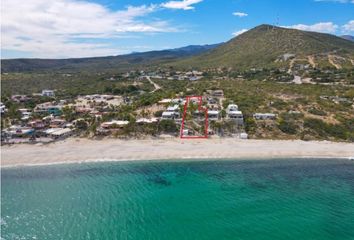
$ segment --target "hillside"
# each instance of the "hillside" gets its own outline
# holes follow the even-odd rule
[[[221,44],[213,44],[211,45],[192,45],[180,48],[157,51],[153,51],[138,53],[134,53],[125,55],[101,57],[85,58],[57,59],[6,59],[1,61],[1,70],[8,73],[15,72],[47,72],[54,71],[71,72],[94,71],[126,70],[128,70],[139,67],[142,67],[146,65],[169,62],[181,58],[188,57],[206,52],[220,45]]]
[[[344,35],[342,36],[341,37],[341,38],[352,41],[354,41],[354,36],[348,35]]]
[[[209,52],[183,60],[177,61],[173,66],[185,68],[195,67],[200,68],[213,68],[224,67],[236,69],[245,69],[263,67],[289,67],[297,61],[306,61],[314,67],[319,67],[352,68],[354,63],[354,43],[333,35],[282,28],[269,25],[261,25],[246,32],[234,38],[222,45]]]

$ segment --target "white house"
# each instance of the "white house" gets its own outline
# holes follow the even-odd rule
[[[232,120],[239,124],[243,124],[244,121],[243,114],[241,111],[231,111],[227,113],[227,117]]]
[[[129,124],[129,121],[113,120],[108,122],[103,122],[101,125],[102,128],[111,128],[116,126],[119,127],[124,127],[124,126]]]
[[[19,109],[19,112],[21,112],[21,120],[28,120],[32,114],[31,110],[29,109],[25,109],[26,108],[22,109]]]
[[[72,129],[68,128],[50,128],[44,131],[44,132],[46,135],[51,137],[55,139],[57,138],[61,138],[70,136],[72,135],[74,131]]]
[[[55,96],[54,90],[50,90],[44,89],[46,90],[42,90],[42,96],[53,97]]]
[[[175,117],[175,113],[173,112],[166,112],[168,111],[162,113],[162,119],[166,119],[164,120],[169,119],[174,119]]]
[[[219,118],[219,111],[213,110],[208,110],[208,119],[214,121],[218,120]]]
[[[1,101],[0,106],[0,113],[3,114],[7,111],[6,107]]]
[[[272,120],[276,119],[276,114],[268,113],[256,113],[253,115],[254,119],[259,120]]]
[[[218,97],[223,97],[224,95],[224,94],[223,90],[214,90],[212,94],[213,96]]]
[[[146,119],[148,118],[141,118],[137,120],[136,119],[136,123],[142,123],[140,124],[149,123],[154,123],[158,122],[158,119],[156,118]]]
[[[243,124],[244,121],[243,114],[242,112],[238,110],[238,106],[234,104],[229,104],[226,111],[227,115],[227,118],[233,120],[239,124]]]
[[[162,119],[172,119],[179,118],[180,116],[179,109],[179,105],[175,104],[177,105],[169,106],[166,111],[162,113]]]
[[[233,111],[238,111],[238,105],[233,104],[229,104],[226,111],[227,113]]]

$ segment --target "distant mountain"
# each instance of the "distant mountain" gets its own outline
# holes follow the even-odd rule
[[[341,38],[352,41],[354,41],[354,36],[348,35],[344,35],[342,36],[341,37]]]
[[[221,44],[214,44],[212,45],[192,45],[184,47],[158,51],[153,51],[114,56],[103,57],[83,58],[57,59],[6,59],[1,61],[1,68],[2,72],[43,72],[56,71],[69,72],[92,71],[128,70],[149,65],[169,62],[178,59],[200,54],[215,48]]]
[[[2,60],[1,68],[2,72],[51,72],[55,71],[60,72],[104,72],[122,70],[124,71],[153,66],[171,66],[182,69],[201,68],[217,68],[224,67],[239,70],[254,68],[265,68],[279,67],[292,69],[295,63],[308,64],[315,68],[353,68],[354,64],[354,42],[333,35],[278,27],[267,25],[260,25],[236,37],[225,43],[210,45],[193,45],[180,48],[158,51],[154,51],[115,56],[90,58],[56,59],[20,59]]]
[[[335,67],[339,68],[346,67],[353,67],[354,51],[354,43],[333,35],[320,33],[303,31],[272,26],[270,25],[260,25],[232,39],[216,48],[198,56],[193,56],[173,63],[173,66],[184,68],[213,68],[224,67],[236,69],[244,69],[264,67],[291,67],[292,62],[297,61],[306,61],[315,67]]]

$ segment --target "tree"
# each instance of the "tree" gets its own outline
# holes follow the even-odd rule
[[[172,120],[161,120],[159,124],[159,128],[160,132],[164,132],[173,133],[177,131],[177,127],[176,123]]]
[[[63,115],[64,113],[65,120],[70,122],[74,120],[75,118],[76,113],[75,112],[73,108],[71,107],[65,106],[67,107],[63,107],[62,109]]]
[[[296,125],[291,121],[286,121],[288,120],[281,119],[279,122],[278,127],[281,131],[287,134],[289,134],[293,135],[297,133]]]
[[[88,128],[88,124],[87,122],[83,120],[80,120],[76,122],[76,127],[80,130],[87,130]]]

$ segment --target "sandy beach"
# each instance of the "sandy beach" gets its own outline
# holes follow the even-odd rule
[[[292,141],[268,140],[246,140],[224,139],[192,140],[171,139],[165,140],[119,140],[113,139],[93,140],[73,138],[46,145],[35,145],[21,144],[1,147],[1,163],[2,167],[29,165],[40,165],[60,163],[90,162],[95,161],[111,161],[177,159],[216,159],[220,158],[225,159],[260,159],[290,157],[317,157],[354,158],[354,143],[340,143],[323,141],[306,142],[298,140]]]

